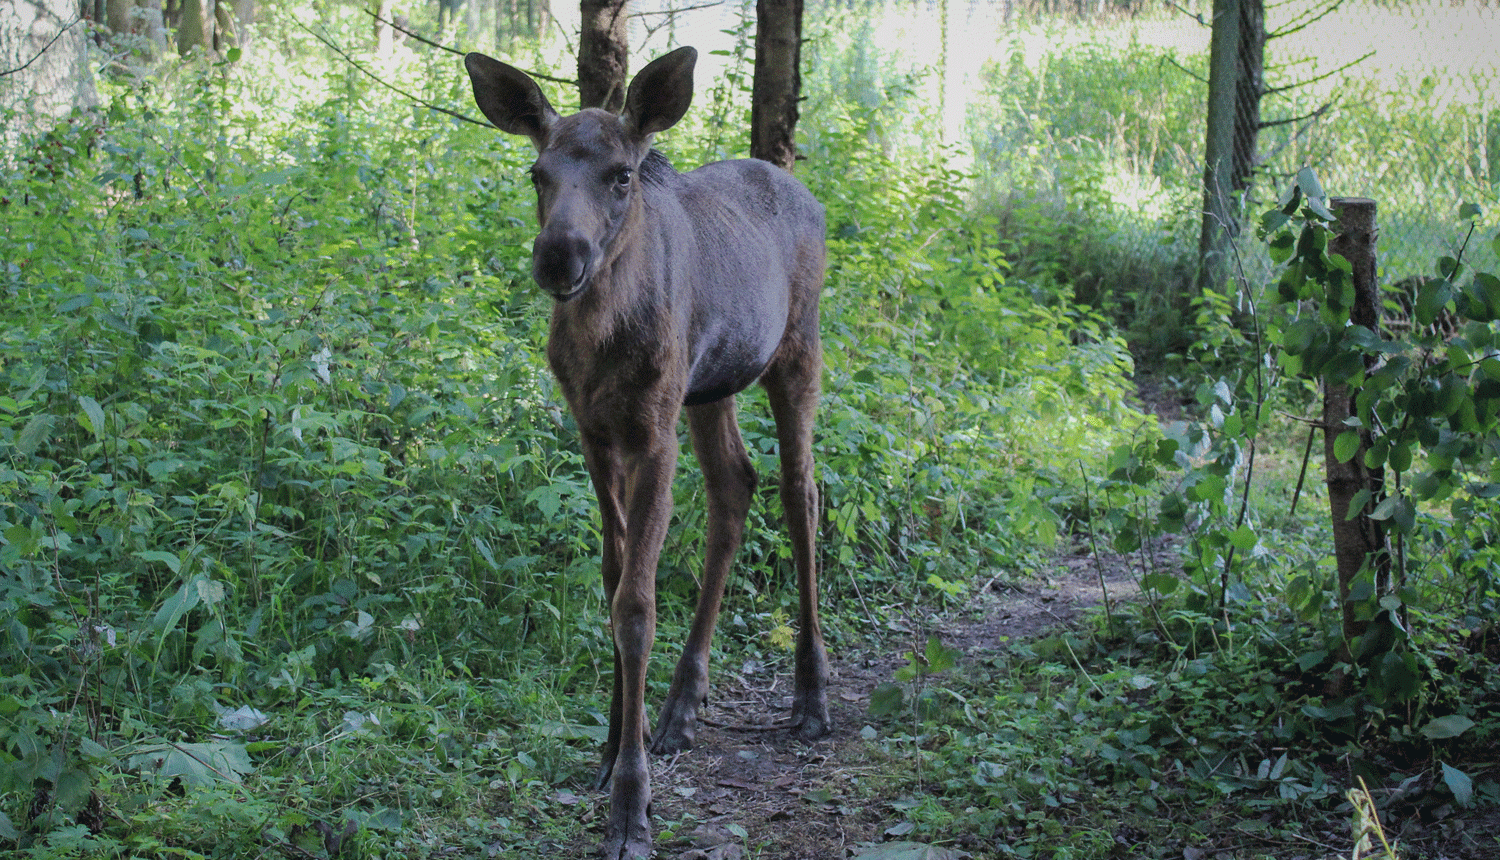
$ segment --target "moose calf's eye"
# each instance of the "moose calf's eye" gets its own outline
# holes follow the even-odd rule
[[[634,171],[628,168],[620,168],[613,174],[613,181],[615,185],[623,188],[629,185]]]

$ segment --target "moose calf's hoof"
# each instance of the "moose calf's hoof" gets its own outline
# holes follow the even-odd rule
[[[652,733],[650,748],[651,752],[658,755],[682,752],[694,747],[698,709],[697,705],[687,705],[684,699],[670,699],[664,704],[656,726]]]

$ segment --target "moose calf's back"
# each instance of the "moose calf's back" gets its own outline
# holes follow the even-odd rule
[[[793,290],[792,284],[821,283],[824,261],[824,217],[822,208],[802,184],[771,163],[750,160],[716,162],[677,176],[677,198],[697,243],[695,264],[687,277],[692,309],[689,331],[689,384],[686,402],[690,405],[712,401],[744,389],[758,378],[789,331],[788,322],[806,323],[806,314],[816,314],[817,291]]]

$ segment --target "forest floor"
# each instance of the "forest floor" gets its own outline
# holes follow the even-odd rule
[[[752,660],[738,666],[715,666],[712,697],[701,715],[694,749],[671,757],[652,757],[654,859],[661,860],[979,860],[1004,855],[1000,847],[975,843],[972,834],[941,847],[902,842],[903,803],[911,801],[911,781],[900,771],[916,760],[896,758],[869,739],[871,695],[935,635],[965,660],[980,661],[1004,655],[1008,649],[1068,630],[1104,601],[1121,602],[1138,598],[1141,571],[1179,568],[1180,556],[1168,541],[1149,547],[1150,557],[1092,551],[1086,542],[1017,577],[991,579],[964,605],[940,618],[887,624],[885,630],[869,630],[863,646],[830,651],[832,734],[814,743],[801,742],[774,724],[790,715],[791,677]],[[1500,860],[1480,843],[1500,829],[1500,810],[1474,810],[1437,828],[1432,821],[1405,828],[1401,857],[1428,860]],[[1348,816],[1303,821],[1305,833],[1275,850],[1243,849],[1243,834],[1226,834],[1219,846],[1181,847],[1183,860],[1254,856],[1314,860],[1350,857]],[[609,803],[605,792],[561,790],[551,799],[578,814],[567,835],[530,844],[539,857],[595,857]],[[1166,387],[1144,384],[1138,391],[1144,406],[1165,423],[1181,419],[1183,405]],[[1123,822],[1110,837],[1116,848],[1109,857],[1161,856],[1166,846],[1135,845],[1135,829]]]
[[[920,651],[930,634],[971,660],[999,653],[1011,642],[1029,640],[1069,626],[1102,601],[1101,578],[1112,600],[1130,600],[1137,592],[1139,557],[1099,556],[1083,552],[1059,557],[1027,583],[990,581],[965,610],[922,629],[895,625],[883,635],[884,648],[833,653],[830,704],[834,733],[816,743],[803,743],[772,724],[790,711],[790,677],[751,663],[736,667],[715,667],[715,692],[702,714],[694,749],[675,756],[652,759],[653,819],[686,824],[684,832],[658,833],[655,857],[676,860],[740,860],[747,845],[758,860],[843,860],[890,838],[885,831],[904,817],[894,805],[904,798],[879,792],[881,776],[898,766],[861,735],[869,722],[870,696],[878,685],[890,681],[912,648]],[[608,799],[600,793],[574,798],[586,827],[580,838],[598,844]],[[590,857],[591,844],[553,845],[559,856]],[[1171,549],[1161,548],[1161,564],[1174,562]]]
[[[654,858],[661,860],[978,860],[1004,856],[1000,847],[975,844],[973,834],[942,847],[908,843],[895,827],[906,819],[901,805],[911,800],[910,780],[898,776],[906,764],[866,738],[871,694],[907,662],[906,654],[934,635],[966,660],[985,660],[1015,646],[1069,629],[1102,603],[1101,580],[1113,602],[1136,598],[1141,564],[1165,567],[1177,562],[1176,550],[1161,544],[1147,563],[1138,555],[1094,554],[1082,548],[1058,557],[1020,583],[991,581],[964,608],[924,627],[891,625],[862,648],[833,653],[830,699],[833,734],[814,743],[801,742],[773,724],[789,714],[791,678],[754,663],[715,667],[714,695],[701,715],[694,749],[672,757],[652,757]],[[1500,809],[1475,809],[1446,821],[1386,821],[1387,826],[1402,833],[1402,860],[1500,860],[1491,837],[1500,830]],[[1305,820],[1300,841],[1248,848],[1243,833],[1229,832],[1203,847],[1182,847],[1183,860],[1250,857],[1321,860],[1349,858],[1349,820],[1346,815]],[[606,793],[561,790],[551,799],[577,812],[566,837],[533,841],[527,850],[539,857],[593,858],[601,838],[608,806]],[[1161,856],[1162,846],[1138,845],[1134,828],[1123,823],[1111,837],[1117,848],[1109,857]]]

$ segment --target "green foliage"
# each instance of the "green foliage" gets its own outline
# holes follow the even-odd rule
[[[1438,260],[1438,277],[1421,282],[1405,336],[1348,322],[1355,297],[1350,262],[1328,250],[1336,227],[1316,175],[1305,169],[1279,205],[1261,220],[1275,258],[1287,266],[1277,285],[1278,297],[1299,310],[1273,331],[1287,371],[1355,391],[1354,413],[1333,443],[1333,457],[1345,462],[1364,449],[1364,467],[1389,474],[1378,497],[1366,489],[1350,503],[1350,516],[1363,515],[1378,523],[1394,546],[1393,587],[1383,591],[1359,582],[1347,599],[1360,604],[1359,617],[1373,621],[1388,618],[1348,647],[1367,671],[1367,692],[1384,707],[1418,697],[1435,680],[1421,660],[1409,626],[1424,609],[1431,589],[1453,583],[1467,586],[1469,602],[1480,608],[1494,605],[1495,581],[1492,566],[1451,560],[1450,547],[1491,545],[1495,527],[1492,498],[1500,494],[1496,468],[1496,430],[1500,417],[1500,365],[1485,367],[1493,358],[1500,281],[1487,271],[1466,275],[1459,257]],[[1463,207],[1468,219],[1479,215],[1478,207]],[[1447,325],[1434,328],[1442,315]]]
[[[26,857],[77,854],[239,856],[247,846],[302,855],[429,853],[454,846],[526,845],[538,832],[577,824],[549,787],[580,777],[600,740],[610,650],[599,581],[596,512],[574,432],[540,357],[546,307],[528,284],[532,207],[525,143],[402,104],[294,31],[268,33],[287,53],[253,51],[237,62],[182,64],[171,77],[108,82],[105,114],[66,122],[29,144],[46,158],[7,159],[0,182],[0,608],[8,644],[0,663],[0,836]],[[804,176],[830,209],[832,265],[825,303],[828,371],[818,442],[829,631],[834,638],[903,601],[961,595],[971,577],[1050,545],[1076,487],[1077,461],[1097,459],[1137,419],[1124,402],[1129,356],[1098,316],[1063,305],[1039,306],[1007,281],[1007,261],[960,195],[968,177],[935,161],[901,162],[871,142],[868,109],[831,102]],[[746,440],[764,479],[719,642],[788,662],[791,556],[779,524],[774,433],[764,401],[752,394],[743,410]],[[661,573],[663,643],[681,639],[704,520],[698,478],[684,475]],[[396,85],[458,107],[470,99],[455,64],[403,53],[380,69]],[[662,141],[685,164],[699,159],[691,135]],[[738,83],[722,83],[715,116],[733,116]],[[669,666],[660,659],[650,683],[664,687]]]
[[[1494,738],[1480,739],[1474,718],[1500,691],[1481,659],[1448,649],[1462,678],[1444,685],[1442,707],[1458,711],[1429,721],[1424,729],[1397,728],[1375,708],[1356,713],[1348,704],[1327,696],[1300,656],[1319,647],[1323,637],[1273,597],[1240,602],[1230,609],[1217,648],[1195,648],[1165,635],[1178,623],[1212,629],[1215,618],[1179,608],[1130,608],[1116,614],[1113,633],[1105,633],[1101,616],[1092,630],[1066,631],[1028,642],[1006,642],[939,672],[917,672],[924,660],[913,654],[906,676],[923,679],[918,707],[890,708],[895,696],[872,698],[870,737],[902,765],[912,802],[898,805],[900,833],[953,840],[961,847],[1009,856],[1098,856],[1100,833],[1133,856],[1174,858],[1232,827],[1243,856],[1257,856],[1297,833],[1304,836],[1346,813],[1344,789],[1350,770],[1374,784],[1431,785],[1419,802],[1426,808],[1500,801],[1500,787],[1487,767],[1475,772],[1450,765],[1451,757],[1482,757]]]

